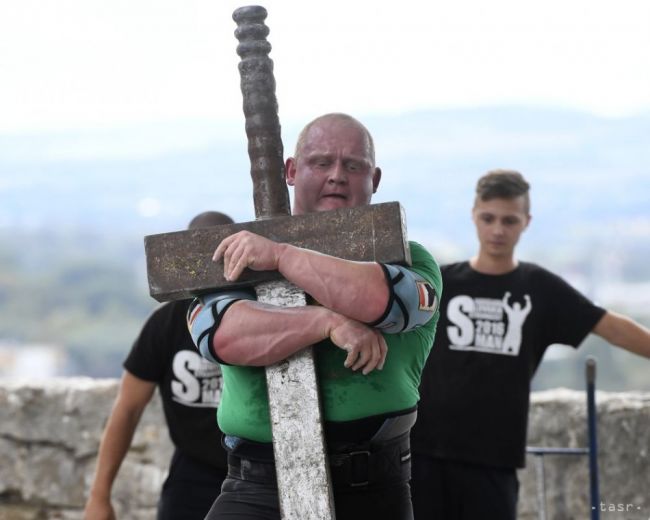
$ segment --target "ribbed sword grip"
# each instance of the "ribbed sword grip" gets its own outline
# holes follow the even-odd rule
[[[291,214],[288,190],[284,176],[283,148],[278,113],[278,105],[275,93],[275,79],[273,73],[273,61],[268,57],[272,46],[267,40],[269,29],[264,23],[267,15],[266,8],[259,6],[245,6],[234,11],[233,18],[237,25],[235,35],[238,41],[237,52],[241,59],[239,66],[249,156],[251,165],[251,176],[253,180],[255,215],[259,219]]]

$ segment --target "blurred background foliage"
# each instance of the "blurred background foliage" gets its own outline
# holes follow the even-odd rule
[[[12,343],[27,345],[52,345],[62,349],[64,356],[63,375],[86,375],[98,377],[114,377],[120,374],[122,360],[147,316],[157,303],[149,297],[142,276],[143,265],[138,269],[128,260],[142,244],[135,240],[113,238],[106,240],[90,235],[77,236],[38,233],[20,238],[3,236],[0,245],[0,338],[10,338]]]
[[[62,375],[83,375],[95,377],[120,377],[122,363],[147,316],[159,304],[147,294],[142,238],[116,235],[108,237],[87,233],[45,233],[40,231],[19,235],[0,234],[0,338],[9,339],[16,349],[31,345],[50,345],[60,349],[62,360],[59,370]],[[584,388],[584,363],[588,355],[598,360],[598,388],[602,390],[650,390],[650,380],[647,361],[620,349],[612,348],[597,336],[591,334],[579,349],[559,345],[549,350],[533,382],[533,390],[541,390],[561,386],[579,389]],[[647,316],[633,315],[638,321],[648,320]]]

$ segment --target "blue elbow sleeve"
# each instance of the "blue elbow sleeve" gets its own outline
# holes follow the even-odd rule
[[[189,307],[187,315],[187,325],[193,341],[202,356],[209,361],[213,363],[224,363],[216,355],[212,347],[214,335],[227,309],[235,302],[242,299],[255,300],[254,293],[243,291],[228,291],[202,296],[195,299]]]
[[[371,325],[386,333],[398,333],[412,330],[425,324],[433,317],[439,306],[439,299],[432,285],[418,274],[402,266],[387,264],[380,264],[384,271],[390,292],[389,300],[385,311],[381,318]]]

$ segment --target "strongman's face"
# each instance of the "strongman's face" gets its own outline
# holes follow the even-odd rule
[[[379,184],[381,173],[379,169],[374,167],[370,144],[366,132],[352,121],[332,117],[317,122],[308,130],[297,153],[297,157],[288,159],[286,167],[287,183],[294,188],[294,214],[301,214],[369,204],[372,196]]]

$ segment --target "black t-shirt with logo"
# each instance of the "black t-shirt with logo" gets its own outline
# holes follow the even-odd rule
[[[557,343],[577,347],[605,313],[558,276],[532,263],[521,262],[515,270],[503,275],[489,275],[478,273],[466,261],[441,267],[444,289],[440,318],[434,345],[422,375],[418,420],[412,432],[411,441],[414,452],[441,458],[491,466],[512,468],[524,466],[530,386],[530,382],[548,346]]]
[[[226,455],[220,443],[221,433],[216,422],[216,411],[222,389],[222,377],[219,365],[209,363],[200,356],[187,329],[186,314],[191,299],[163,304],[155,310],[144,325],[123,365],[125,369],[138,378],[156,383],[159,389],[171,439],[180,452],[196,460],[221,469],[227,469]]]

